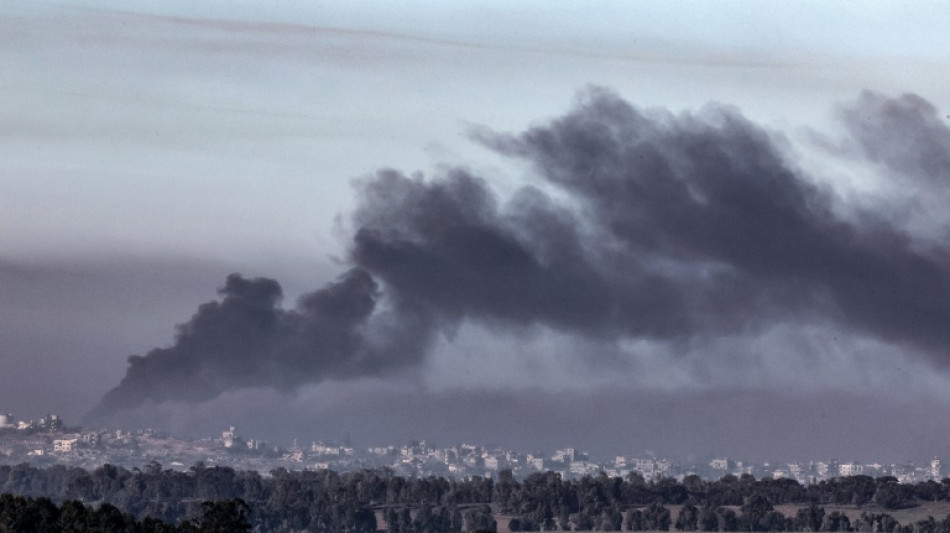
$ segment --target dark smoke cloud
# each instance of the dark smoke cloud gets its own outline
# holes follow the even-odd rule
[[[353,261],[382,279],[397,299],[449,322],[471,317],[499,324],[526,325],[536,322],[596,335],[668,335],[683,327],[670,321],[655,321],[650,317],[657,314],[686,316],[672,284],[631,261],[622,278],[600,264],[585,245],[579,221],[568,211],[556,208],[546,196],[534,189],[525,189],[502,208],[485,181],[458,169],[430,183],[420,178],[409,178],[393,171],[382,171],[373,179],[361,183],[362,202],[353,219],[358,227],[352,251]]]
[[[784,157],[768,133],[728,107],[710,106],[697,115],[639,110],[609,92],[595,89],[569,115],[516,136],[479,132],[478,139],[500,153],[529,160],[544,180],[568,192],[579,208],[557,208],[540,191],[527,189],[502,207],[483,181],[457,170],[430,182],[386,171],[362,186],[364,201],[358,213],[353,260],[387,283],[401,298],[417,300],[445,315],[525,324],[536,322],[585,333],[671,338],[716,335],[804,317],[836,320],[843,326],[890,341],[918,346],[943,359],[950,345],[950,276],[941,261],[909,246],[909,239],[884,221],[865,213],[866,228],[842,220],[834,215],[832,194],[807,181]],[[876,116],[891,107],[885,105],[868,110]]]
[[[101,413],[154,401],[203,401],[233,389],[262,386],[289,391],[304,384],[378,374],[419,364],[434,334],[472,320],[497,331],[537,326],[606,343],[631,339],[661,340],[695,347],[722,336],[752,335],[780,325],[818,323],[926,353],[932,361],[945,362],[950,351],[950,280],[944,250],[912,245],[915,236],[874,213],[858,212],[797,168],[774,135],[743,117],[736,109],[712,104],[696,114],[637,109],[607,90],[590,89],[569,114],[516,135],[479,131],[473,137],[498,153],[529,162],[543,182],[502,199],[485,180],[460,167],[428,179],[385,169],[356,183],[359,197],[349,258],[355,268],[327,287],[303,297],[293,311],[279,308],[280,288],[274,280],[229,277],[220,301],[204,304],[190,322],[180,326],[175,345],[132,358],[126,378],[102,400]],[[935,109],[916,95],[890,99],[867,92],[841,116],[867,157],[911,178],[935,182],[948,178],[950,148],[948,129],[935,121]]]
[[[130,356],[128,372],[119,385],[108,393],[93,413],[92,418],[108,415],[118,410],[138,407],[149,400],[156,402],[170,401],[198,402],[212,399],[228,390],[263,386],[286,390],[332,378],[372,375],[415,362],[422,354],[418,330],[407,332],[382,326],[376,329],[391,335],[391,343],[379,333],[367,334],[379,297],[378,284],[363,270],[354,268],[320,290],[304,295],[292,311],[280,308],[282,292],[278,282],[264,278],[248,279],[233,273],[220,290],[221,299],[201,305],[191,320],[177,327],[178,332],[173,347],[155,349],[143,356]]]
[[[945,118],[940,116],[933,105],[917,95],[905,94],[897,98],[889,98],[876,92],[864,91],[856,102],[843,108],[840,112],[842,120],[853,138],[857,142],[866,158],[889,168],[894,179],[911,179],[927,185],[943,188],[950,186],[950,129]]]

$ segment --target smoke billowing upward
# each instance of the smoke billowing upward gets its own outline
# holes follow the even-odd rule
[[[428,179],[385,169],[357,182],[359,204],[352,216],[353,235],[348,252],[352,270],[324,288],[303,297],[292,311],[280,308],[280,288],[274,280],[229,277],[219,300],[201,306],[192,320],[180,327],[175,344],[131,359],[126,378],[101,401],[100,414],[153,401],[202,401],[239,387],[269,387],[286,390],[328,379],[343,379],[414,367],[424,359],[434,333],[472,320],[499,333],[538,326],[604,343],[633,339],[701,345],[703,340],[726,335],[752,335],[780,324],[828,323],[844,332],[902,346],[941,364],[950,358],[950,275],[943,246],[925,243],[903,221],[853,206],[801,170],[776,136],[729,107],[711,105],[694,114],[638,109],[607,90],[584,91],[571,113],[516,135],[477,131],[475,140],[501,154],[529,162],[541,181],[502,198],[487,181],[468,169],[454,168]],[[851,156],[945,193],[950,174],[950,132],[931,104],[912,94],[893,99],[867,92],[839,114],[857,151]]]
[[[200,402],[213,399],[225,391],[250,387],[270,387],[285,390],[331,378],[343,379],[353,376],[373,375],[389,368],[413,363],[423,353],[416,333],[391,332],[392,342],[367,333],[379,298],[378,285],[367,272],[355,267],[324,288],[302,296],[295,309],[285,310],[280,307],[282,292],[278,282],[264,278],[248,279],[233,273],[220,290],[221,300],[202,304],[189,322],[179,325],[174,346],[154,349],[144,356],[130,356],[128,371],[120,384],[106,395],[91,416],[105,416],[117,410],[139,407],[147,401],[161,402],[168,401]],[[391,352],[390,347],[400,348],[399,354]]]
[[[913,344],[943,359],[950,347],[950,277],[938,254],[912,248],[910,238],[887,220],[864,212],[865,227],[836,217],[833,194],[805,179],[785,160],[768,133],[729,108],[711,106],[698,115],[640,111],[610,93],[595,90],[569,115],[516,136],[479,133],[482,142],[498,151],[530,161],[542,178],[571,194],[575,206],[559,206],[537,189],[525,189],[501,207],[485,182],[458,170],[429,182],[385,171],[364,185],[353,258],[402,297],[419,300],[444,314],[518,324],[537,322],[586,334],[664,338],[719,334],[801,317],[821,317],[890,341]],[[877,133],[871,128],[864,133],[867,144]]]
[[[864,156],[887,166],[895,179],[904,178],[921,180],[930,185],[936,185],[944,188],[950,185],[950,130],[933,105],[917,95],[905,94],[898,98],[888,98],[876,93],[866,91],[862,93],[856,103],[843,109],[841,114],[846,127],[861,149]]]

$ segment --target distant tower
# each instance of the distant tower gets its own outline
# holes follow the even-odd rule
[[[225,448],[230,448],[234,446],[236,438],[235,426],[230,426],[227,431],[222,432],[222,438],[223,444]]]
[[[931,477],[935,480],[940,480],[940,460],[936,457],[930,462],[930,473]]]

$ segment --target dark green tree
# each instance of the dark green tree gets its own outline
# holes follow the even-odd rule
[[[241,498],[222,500],[213,502],[207,501],[202,504],[203,512],[198,528],[201,533],[237,533],[249,531],[251,527],[249,520],[251,509]]]
[[[675,528],[680,531],[696,531],[699,527],[699,511],[693,504],[685,504],[681,509],[677,517],[675,524]]]
[[[824,508],[818,506],[813,503],[805,508],[798,509],[795,520],[796,524],[796,528],[800,531],[810,531],[815,532],[820,531],[825,513]]]
[[[659,503],[655,502],[644,509],[643,513],[644,521],[644,529],[651,531],[668,531],[671,524],[671,516],[669,511],[666,507]]]

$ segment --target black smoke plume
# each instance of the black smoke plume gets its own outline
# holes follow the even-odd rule
[[[950,131],[945,117],[941,117],[933,105],[917,95],[905,94],[895,99],[865,90],[854,104],[846,106],[841,110],[842,121],[866,158],[884,165],[891,171],[889,177],[896,180],[913,180],[945,189],[950,185]]]
[[[178,326],[175,342],[171,347],[154,349],[144,356],[130,356],[126,375],[117,387],[108,392],[90,416],[94,419],[119,410],[138,407],[148,400],[156,402],[172,401],[197,402],[213,399],[225,391],[249,387],[269,387],[286,390],[327,379],[371,375],[414,362],[425,351],[417,331],[404,332],[396,328],[376,327],[388,333],[388,339],[369,331],[374,315],[385,316],[377,311],[379,286],[366,271],[354,268],[323,288],[300,298],[295,309],[285,310],[280,307],[282,292],[278,282],[264,278],[248,279],[233,273],[220,290],[221,299],[203,304],[189,321]],[[400,348],[398,355],[391,351]]]
[[[428,182],[386,171],[364,184],[353,258],[400,297],[420,302],[439,314],[511,324],[539,323],[584,334],[671,339],[744,331],[795,319],[833,321],[850,330],[923,349],[943,360],[950,349],[950,278],[939,251],[913,249],[910,238],[883,218],[864,212],[861,225],[837,217],[834,194],[813,184],[786,160],[769,133],[728,107],[710,106],[697,115],[638,110],[608,91],[591,90],[574,112],[517,136],[478,132],[480,142],[504,154],[528,160],[546,182],[568,193],[572,204],[562,207],[537,189],[525,189],[501,206],[484,181],[458,170]],[[949,147],[942,143],[942,152],[931,145],[934,165],[926,164],[924,154],[905,160],[883,154],[893,164],[940,170]],[[894,114],[893,109],[935,112],[906,96],[895,102],[868,106],[871,114]],[[905,129],[934,124],[911,116],[900,123]]]
[[[853,207],[799,169],[776,135],[749,121],[733,108],[711,104],[696,114],[638,109],[607,90],[592,89],[582,93],[575,108],[565,116],[515,135],[480,131],[472,137],[498,153],[529,162],[540,181],[502,199],[485,180],[463,168],[452,169],[430,179],[385,169],[356,183],[360,203],[352,216],[354,232],[348,255],[354,269],[325,288],[304,297],[293,311],[279,309],[280,290],[275,281],[230,276],[219,301],[203,305],[189,323],[180,326],[175,345],[132,358],[125,380],[104,398],[99,410],[106,412],[151,400],[202,401],[234,388],[267,386],[284,390],[330,378],[338,379],[415,366],[423,358],[433,332],[472,320],[500,332],[540,326],[597,340],[649,339],[693,344],[723,335],[751,335],[779,324],[830,323],[844,332],[905,346],[943,363],[950,354],[950,279],[944,247],[915,245],[914,235],[885,216]],[[935,108],[916,95],[891,99],[868,92],[840,115],[863,157],[892,171],[932,183],[950,179],[950,131],[937,117]]]

